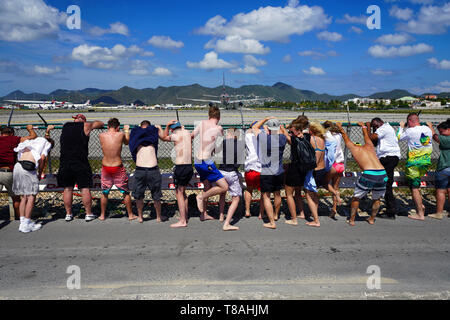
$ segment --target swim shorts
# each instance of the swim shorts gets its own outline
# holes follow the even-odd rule
[[[228,184],[228,191],[231,197],[238,197],[242,196],[242,188],[240,180],[241,175],[237,173],[239,172],[233,171],[229,172],[225,171],[220,171],[223,175]]]
[[[273,192],[277,192],[283,189],[284,185],[284,173],[281,174],[277,176],[273,175],[261,175],[261,192],[267,193],[268,192],[272,193]]]
[[[408,166],[408,164],[407,163],[405,170],[405,172],[406,180],[411,188],[420,188],[421,184],[422,177],[426,175],[428,171],[430,166],[428,165],[420,165]]]
[[[62,162],[57,176],[57,183],[60,188],[73,188],[76,184],[80,190],[93,187],[92,175],[92,171],[90,165],[88,161],[74,161],[72,162]]]
[[[387,174],[385,170],[366,170],[361,176],[358,180],[355,187],[354,198],[361,199],[367,195],[368,193],[372,191],[372,200],[378,200],[384,197],[386,190],[387,183],[388,179]]]
[[[123,165],[116,167],[112,167],[102,166],[101,178],[101,182],[102,192],[107,196],[110,192],[112,187],[115,185],[119,190],[123,194],[129,194],[128,180],[128,176],[125,169]]]
[[[441,190],[450,189],[450,167],[448,168],[443,169],[445,170],[437,171],[435,174],[435,188],[439,190]]]
[[[306,172],[304,172],[301,168],[299,164],[295,163],[290,163],[286,172],[285,181],[285,185],[291,187],[303,187],[305,180],[306,176]]]
[[[212,160],[204,160],[200,163],[195,163],[195,168],[198,173],[200,176],[200,181],[203,181],[202,182],[207,180],[212,183],[216,182],[224,177],[221,173],[217,168]]]
[[[321,169],[323,170],[318,170],[313,172],[313,174],[316,184],[317,188],[322,187],[327,188],[328,186],[327,176],[327,172],[326,169]]]
[[[134,175],[135,181],[132,192],[133,196],[136,200],[143,200],[145,196],[145,193],[147,186],[151,192],[153,201],[160,201],[162,197],[162,189],[161,191],[162,183],[162,176],[160,172],[159,167],[147,168],[137,167]]]
[[[174,183],[176,187],[180,186],[184,187],[188,186],[194,174],[193,169],[191,164],[187,164],[189,165],[176,165],[174,171],[173,177]]]
[[[340,174],[341,174],[345,172],[345,165],[342,163],[335,163],[334,162],[333,167],[339,175]]]
[[[260,181],[261,173],[256,171],[251,170],[245,173],[245,182],[246,180],[247,189],[255,189],[260,190]]]

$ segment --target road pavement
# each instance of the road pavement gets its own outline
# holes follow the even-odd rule
[[[362,220],[353,228],[347,225],[343,216],[336,221],[321,216],[322,228],[316,229],[305,226],[303,219],[298,227],[286,225],[284,217],[279,220],[277,230],[266,230],[256,217],[240,220],[237,224],[241,230],[234,232],[223,232],[219,221],[201,222],[194,216],[185,230],[172,230],[169,225],[172,221],[160,224],[153,220],[144,223],[130,222],[126,218],[86,223],[83,219],[67,223],[63,220],[49,221],[40,232],[25,234],[18,233],[18,222],[0,224],[0,299],[176,299],[381,299],[450,299],[450,239],[449,235],[450,217],[440,221],[430,219],[421,223],[401,216],[395,221],[378,219],[374,227]],[[67,282],[74,284],[73,272],[67,273],[69,265],[79,267],[81,289],[68,290]],[[373,270],[379,270],[381,289],[372,287],[378,282],[373,280]]]

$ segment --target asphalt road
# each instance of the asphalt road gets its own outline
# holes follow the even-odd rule
[[[218,221],[201,222],[193,217],[187,229],[171,230],[168,222],[159,225],[153,220],[141,224],[124,219],[112,219],[105,222],[76,220],[68,224],[62,220],[52,221],[45,225],[41,231],[27,235],[18,233],[18,222],[0,224],[0,272],[0,299],[237,299],[387,299],[450,299],[450,219],[417,222],[401,217],[394,221],[378,220],[374,228],[361,220],[354,229],[346,225],[344,217],[339,217],[337,222],[322,216],[322,228],[315,229],[305,226],[303,221],[299,227],[287,226],[282,216],[276,231],[264,229],[257,217],[240,220],[237,224],[241,229],[236,232],[223,232]],[[381,290],[367,288],[368,267],[373,265],[380,267]],[[80,267],[80,290],[68,290],[67,281],[71,274],[66,273],[68,267],[73,265]]]

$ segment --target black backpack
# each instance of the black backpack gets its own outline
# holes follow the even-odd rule
[[[315,150],[310,142],[311,135],[305,133],[303,138],[299,138],[295,136],[292,136],[292,148],[291,152],[293,156],[293,162],[297,163],[303,172],[307,172],[313,170],[317,167],[316,158],[316,154]]]

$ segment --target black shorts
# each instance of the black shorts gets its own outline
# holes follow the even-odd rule
[[[284,173],[282,174],[277,176],[271,175],[261,175],[260,180],[261,192],[265,193],[266,192],[271,192],[269,193],[280,191],[283,189],[284,185]]]
[[[162,185],[162,177],[160,171],[158,167],[152,168],[141,168],[137,167],[134,176],[134,182],[132,190],[132,194],[135,200],[143,200],[145,197],[145,193],[147,186],[151,192],[152,198],[155,201],[160,201],[162,197],[162,193],[161,189]]]
[[[321,187],[326,188],[328,187],[327,176],[327,171],[324,169],[321,170],[315,171],[314,170],[313,174],[316,184],[317,188]]]
[[[294,163],[290,163],[288,167],[286,174],[285,183],[286,186],[293,187],[303,187],[305,182],[306,172],[303,172],[298,164]]]
[[[187,164],[189,165],[176,165],[174,171],[173,177],[174,183],[176,187],[180,186],[184,187],[188,186],[194,174],[192,164]]]
[[[57,177],[57,181],[58,187],[63,188],[72,188],[77,184],[78,188],[79,189],[93,188],[92,171],[89,162],[75,162],[67,163],[61,162],[61,163]]]

